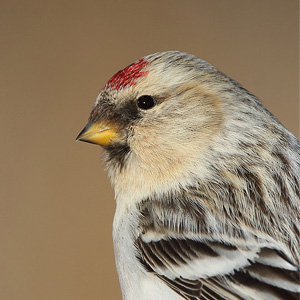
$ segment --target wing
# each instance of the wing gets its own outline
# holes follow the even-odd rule
[[[214,224],[214,231],[208,224],[218,223],[200,204],[189,197],[182,200],[184,193],[179,195],[168,195],[168,199],[162,201],[151,199],[143,202],[138,208],[140,212],[140,218],[139,225],[140,233],[135,241],[137,251],[136,255],[147,272],[153,273],[166,283],[173,290],[185,299],[196,300],[264,300],[268,299],[277,300],[300,300],[300,288],[299,269],[279,247],[263,239],[251,234],[250,230],[247,234],[231,227],[227,223],[221,235],[215,234],[218,226]]]
[[[276,299],[280,300],[299,299],[300,295],[299,278],[299,269],[291,264],[286,257],[276,250],[264,247],[257,252],[254,260],[253,257],[253,250],[246,251],[242,251],[233,245],[227,245],[216,242],[202,242],[184,238],[170,238],[166,239],[162,238],[156,241],[144,242],[141,236],[136,241],[136,246],[138,250],[138,258],[148,272],[154,273],[170,287],[184,298],[192,300],[198,299],[205,300],[209,300],[266,299]]]

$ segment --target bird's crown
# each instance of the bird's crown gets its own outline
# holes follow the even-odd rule
[[[117,90],[131,86],[135,85],[138,78],[145,76],[150,72],[148,71],[142,71],[149,62],[143,58],[138,61],[133,63],[122,70],[119,71],[109,79],[104,88],[106,89]]]

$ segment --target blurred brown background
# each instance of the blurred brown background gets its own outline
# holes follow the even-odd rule
[[[101,148],[73,141],[85,124],[98,91],[114,73],[144,55],[163,50],[179,50],[189,52],[207,60],[238,81],[260,98],[264,105],[289,129],[299,138],[299,37],[298,0],[216,0],[180,1],[176,0],[128,1],[36,1],[2,0],[0,6],[1,65],[0,72],[1,125],[0,222],[0,299],[7,300],[65,300],[122,299],[114,264],[111,230],[114,208],[113,192],[107,179],[101,160]]]

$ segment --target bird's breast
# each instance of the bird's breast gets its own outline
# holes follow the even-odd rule
[[[115,257],[116,266],[119,277],[123,300],[182,300],[183,298],[176,293],[155,275],[146,271],[139,261],[136,256],[136,249],[134,245],[134,241],[137,233],[137,227],[134,225],[137,224],[138,213],[135,209],[124,211],[120,205],[117,205],[113,226],[113,237]]]

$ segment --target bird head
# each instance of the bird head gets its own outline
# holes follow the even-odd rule
[[[297,206],[299,179],[299,143],[260,103],[256,97],[243,88],[236,82],[206,62],[189,54],[174,51],[170,51],[147,56],[118,72],[107,82],[97,98],[87,125],[78,136],[78,140],[100,145],[104,148],[104,155],[109,175],[115,190],[117,204],[117,221],[121,219],[122,213],[130,207],[146,199],[160,199],[153,202],[153,206],[175,200],[182,206],[174,208],[174,218],[184,221],[195,215],[187,208],[198,202],[196,210],[203,207],[203,216],[208,216],[201,224],[212,222],[216,229],[221,224],[218,230],[230,232],[229,228],[247,228],[247,234],[238,232],[235,236],[247,236],[249,232],[263,232],[263,239],[273,234],[270,230],[287,216],[288,223]],[[286,232],[291,231],[294,225],[289,224],[282,230],[278,228],[274,230],[274,240],[281,234],[284,248]],[[169,222],[167,205],[164,209],[157,208],[160,222]],[[189,212],[184,215],[177,214],[184,205]],[[282,202],[290,204],[291,210],[282,209]],[[196,214],[195,220],[202,218],[202,213]],[[187,202],[195,196],[195,202]],[[293,192],[295,197],[288,197]]]
[[[177,180],[183,174],[188,174],[187,169],[191,170],[195,169],[195,164],[205,160],[207,150],[222,128],[224,119],[224,105],[229,105],[230,101],[226,104],[224,100],[226,93],[234,88],[231,80],[205,61],[188,54],[175,51],[168,51],[147,56],[137,61],[115,74],[104,86],[97,98],[88,123],[76,139],[78,140],[100,145],[104,148],[104,156],[108,166],[110,177],[126,172],[128,178],[131,170],[132,177],[147,176],[162,181],[172,178]]]

